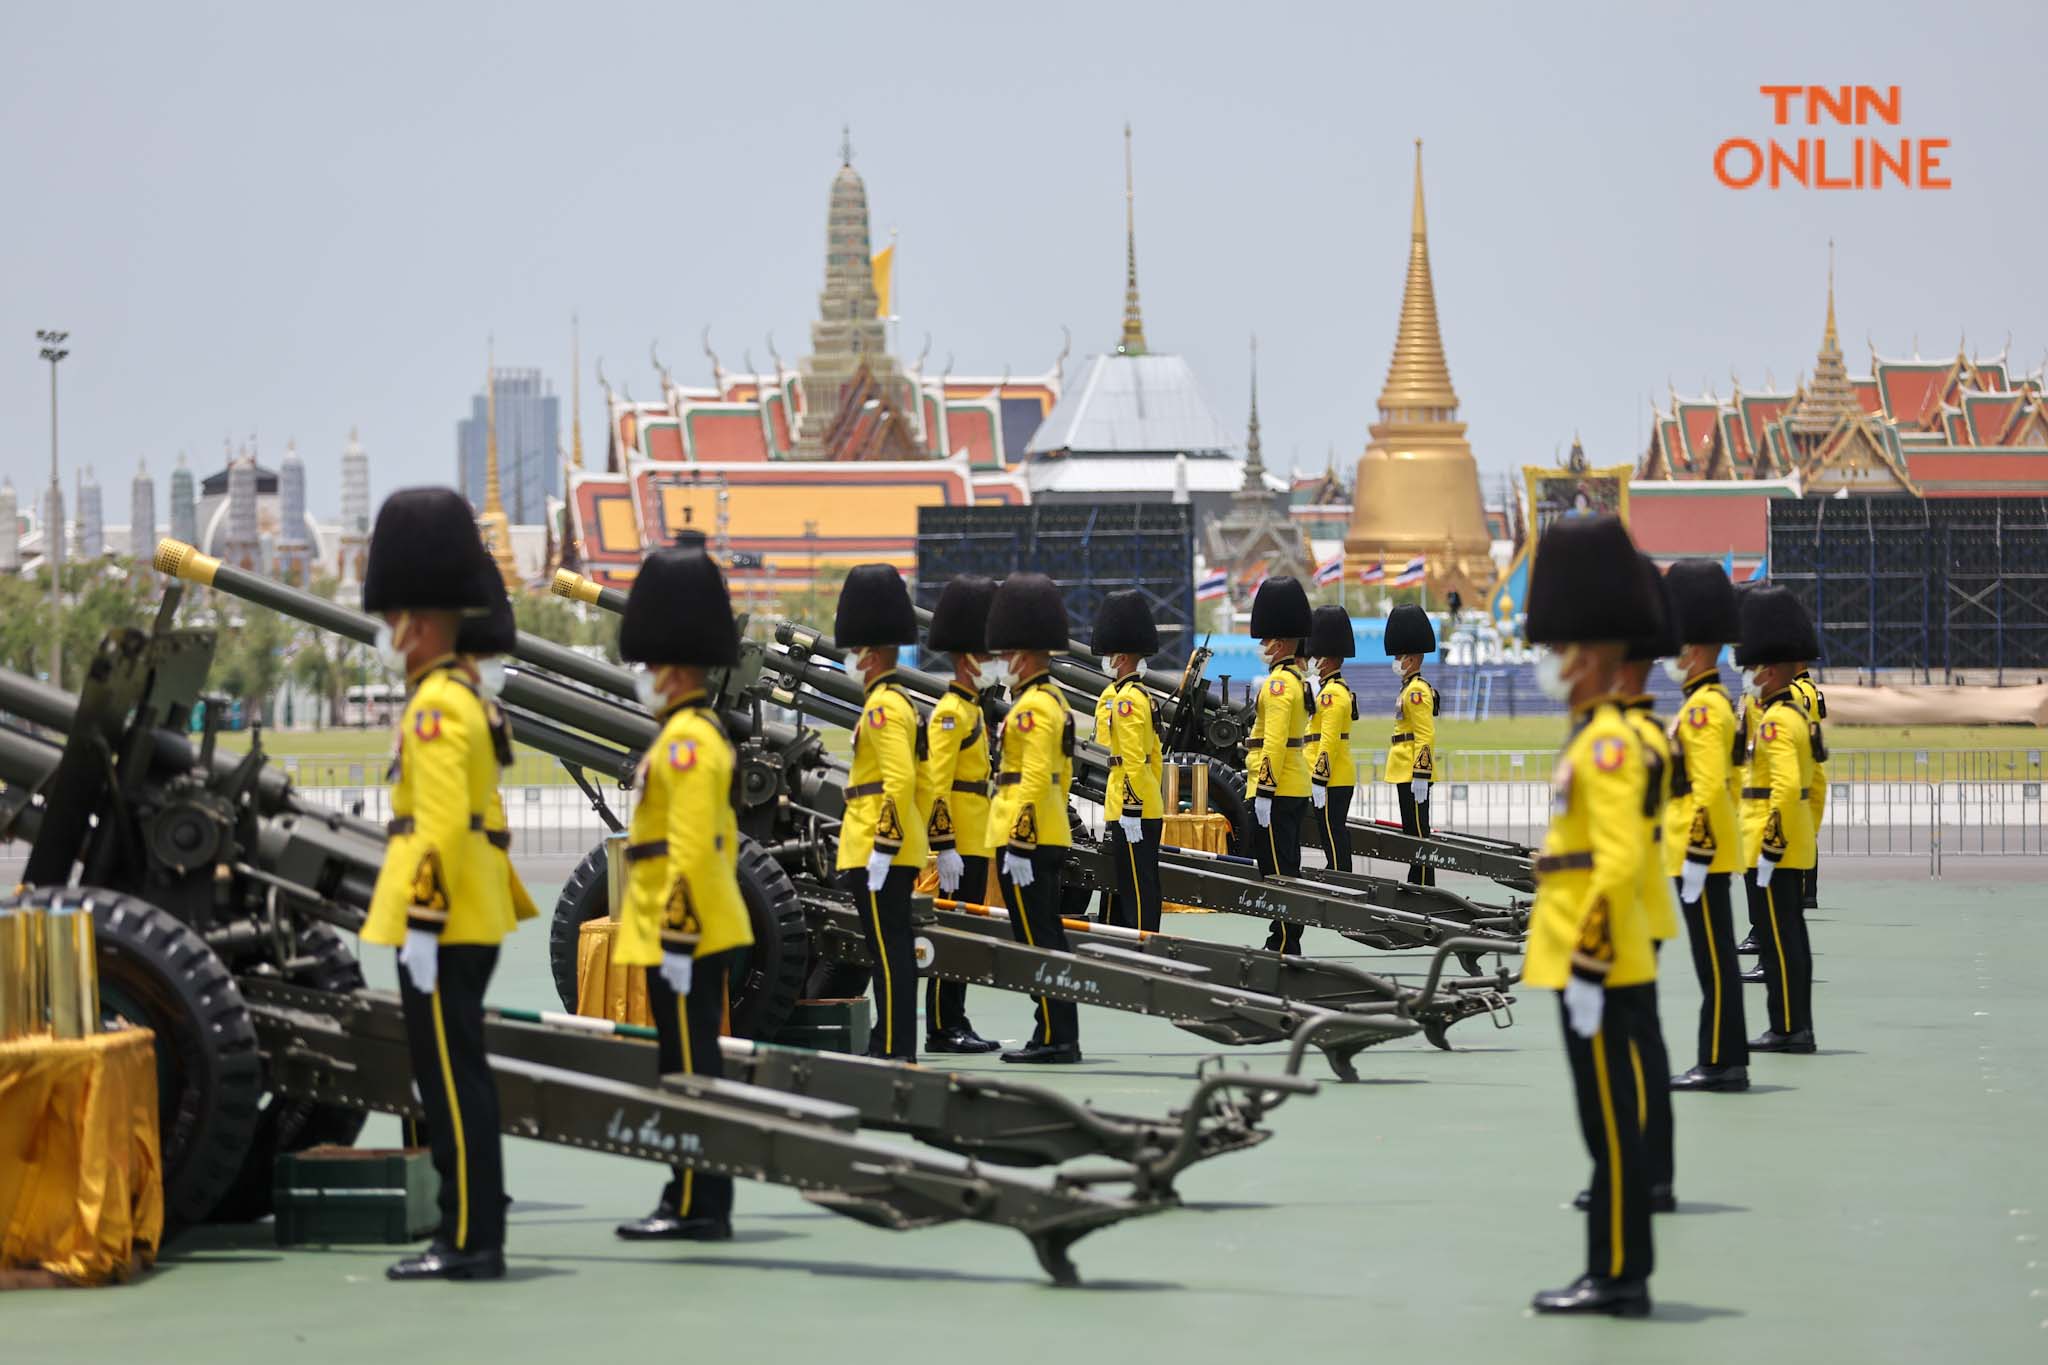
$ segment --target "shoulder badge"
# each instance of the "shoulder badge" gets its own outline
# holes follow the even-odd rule
[[[443,714],[439,709],[422,709],[415,712],[414,725],[414,734],[420,741],[431,741],[438,738],[442,732]]]
[[[1027,733],[1035,728],[1035,716],[1030,710],[1021,710],[1016,715],[1016,722],[1017,728],[1020,732]]]
[[[1761,739],[1767,742],[1773,741],[1778,737],[1779,729],[1778,722],[1767,720],[1760,725],[1759,734]]]
[[[1284,678],[1277,672],[1269,679],[1268,690],[1272,696],[1281,696],[1285,694],[1286,686]]]
[[[697,762],[696,743],[690,740],[677,740],[670,743],[667,748],[668,763],[671,769],[679,771],[687,771],[693,768]]]
[[[1620,769],[1627,749],[1620,739],[1612,736],[1602,736],[1593,740],[1591,754],[1595,767],[1602,772],[1611,772]]]
[[[941,730],[950,732],[956,728],[956,717],[949,713],[939,717],[938,723]]]
[[[885,727],[887,718],[885,708],[879,704],[867,709],[867,723],[869,727],[878,730]]]
[[[1327,688],[1319,694],[1319,705],[1323,707],[1328,707],[1334,704],[1335,698],[1335,691]]]
[[[1695,729],[1704,728],[1709,724],[1710,714],[1708,707],[1703,704],[1696,703],[1688,707],[1685,714],[1688,725]]]
[[[1134,714],[1134,704],[1126,697],[1117,702],[1117,713],[1122,716],[1128,717]]]

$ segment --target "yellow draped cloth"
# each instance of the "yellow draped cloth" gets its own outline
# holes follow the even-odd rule
[[[1230,851],[1231,823],[1225,816],[1213,812],[1206,814],[1178,813],[1165,814],[1162,819],[1161,843],[1166,846],[1185,848],[1208,853],[1222,854]],[[1162,903],[1162,911],[1167,913],[1211,914],[1204,908],[1167,901]]]
[[[580,928],[577,949],[577,996],[575,1012],[583,1016],[652,1028],[653,1021],[646,990],[646,971],[612,964],[612,943],[617,924],[603,916],[584,922]]]
[[[123,1280],[152,1264],[163,1232],[164,1210],[154,1034],[146,1028],[128,1028],[77,1040],[38,1036],[0,1043],[0,1270],[39,1270],[80,1285]]]

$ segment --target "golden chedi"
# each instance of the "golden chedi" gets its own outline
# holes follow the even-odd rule
[[[1434,597],[1456,589],[1469,601],[1478,601],[1496,578],[1476,467],[1444,357],[1428,257],[1421,171],[1421,144],[1418,139],[1409,264],[1395,348],[1369,445],[1357,465],[1351,523],[1345,539],[1347,577],[1377,562],[1390,578],[1417,555],[1425,558],[1428,588]]]

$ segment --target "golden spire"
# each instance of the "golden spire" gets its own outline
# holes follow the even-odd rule
[[[478,520],[484,543],[508,587],[517,583],[517,571],[510,544],[509,521],[502,502],[495,417],[495,380],[494,339],[487,341],[486,416],[486,459],[484,508]]]
[[[1127,250],[1127,282],[1124,315],[1118,353],[1124,355],[1144,355],[1147,351],[1140,309],[1135,260],[1134,198],[1132,168],[1131,128],[1127,120],[1124,129],[1126,184]]]
[[[1422,175],[1421,140],[1417,138],[1409,262],[1395,348],[1379,405],[1382,421],[1418,422],[1454,420],[1458,401],[1446,365],[1435,306],[1427,243]]]
[[[1829,256],[1827,294],[1827,307],[1823,346],[1824,350],[1840,352],[1836,323],[1834,291],[1834,243],[1831,237],[1828,243]]]
[[[580,419],[580,335],[577,316],[572,312],[572,466],[577,469],[584,468],[584,458]]]

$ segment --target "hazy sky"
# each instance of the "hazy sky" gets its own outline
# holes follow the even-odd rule
[[[803,354],[820,287],[827,193],[845,120],[870,194],[878,243],[900,228],[902,348],[963,372],[1046,369],[1072,327],[1070,371],[1117,336],[1122,286],[1121,122],[1136,128],[1140,279],[1151,346],[1188,355],[1227,424],[1243,422],[1247,333],[1261,336],[1261,417],[1269,460],[1317,465],[1361,452],[1390,352],[1404,269],[1413,138],[1424,137],[1432,253],[1448,359],[1484,470],[1544,461],[1579,428],[1596,463],[1636,457],[1651,396],[1790,379],[1811,364],[1821,329],[1827,238],[1838,239],[1838,313],[1853,372],[1866,368],[1866,334],[1886,353],[1952,354],[1960,336],[2033,369],[2048,348],[2041,56],[2048,42],[2041,3],[1786,5],[952,4],[10,4],[0,51],[0,338],[0,473],[36,489],[48,481],[48,370],[35,359],[38,326],[72,331],[61,379],[65,484],[90,460],[119,523],[138,456],[162,479],[181,450],[201,473],[220,467],[223,436],[259,435],[266,464],[296,437],[322,514],[336,507],[338,450],[355,423],[372,458],[374,491],[453,476],[455,423],[479,385],[489,333],[502,363],[542,365],[566,397],[571,310],[583,319],[586,441],[602,449],[592,362],[644,398],[656,392],[649,341],[686,382],[705,381],[697,337],[707,323],[725,364]],[[1710,170],[1721,138],[1771,135],[1761,82],[1902,84],[1901,136],[1948,138],[1948,192],[1728,191]]]

